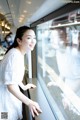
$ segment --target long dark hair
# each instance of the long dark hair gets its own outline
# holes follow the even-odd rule
[[[22,26],[18,28],[16,32],[15,38],[13,43],[8,49],[6,52],[7,53],[10,49],[15,48],[18,46],[17,38],[19,38],[21,41],[22,37],[26,31],[32,29],[30,27],[26,26]]]

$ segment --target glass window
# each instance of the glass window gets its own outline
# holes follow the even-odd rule
[[[41,24],[37,26],[37,68],[38,77],[40,77],[39,80],[42,80],[40,79],[41,77],[43,81],[52,98],[52,105],[54,100],[56,104],[63,116],[64,116],[65,120],[80,120],[80,10],[79,10],[71,12],[67,15],[55,20],[51,20],[45,23]],[[55,111],[55,107],[54,105],[54,109]]]

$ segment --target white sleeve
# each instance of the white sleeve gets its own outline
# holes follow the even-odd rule
[[[6,68],[2,70],[4,70],[3,73],[3,78],[4,84],[19,84],[19,83],[22,79],[21,75],[19,74],[21,74],[20,69],[21,68],[20,65],[19,61],[18,56],[14,55],[11,55],[5,63],[5,64],[4,68]]]

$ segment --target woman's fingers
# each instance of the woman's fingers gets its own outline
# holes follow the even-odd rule
[[[36,107],[33,107],[33,108],[34,113],[37,117],[39,114],[37,110]]]
[[[38,113],[42,113],[42,110],[39,108],[37,109]]]
[[[35,117],[32,107],[31,109],[31,113],[33,117]]]
[[[28,84],[24,86],[24,90],[31,89],[32,87],[32,89],[36,88],[36,85],[29,83]]]
[[[28,85],[27,83],[28,89],[32,88],[36,88],[36,85],[29,83]]]
[[[31,86],[31,88],[36,88],[36,85],[32,84],[30,84]]]
[[[37,108],[38,113],[41,113],[42,111],[40,108],[39,104],[35,102],[36,110]]]
[[[34,106],[33,106],[31,110],[33,118],[35,116],[37,116],[42,112],[41,109],[39,109]]]
[[[39,103],[33,102],[34,103],[29,106],[33,117],[36,116],[37,116],[43,111],[39,108],[41,107],[37,104]]]

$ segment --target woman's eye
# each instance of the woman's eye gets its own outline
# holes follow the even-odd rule
[[[26,38],[29,40],[36,40],[36,38]]]
[[[30,39],[32,38],[28,38],[26,39]]]

